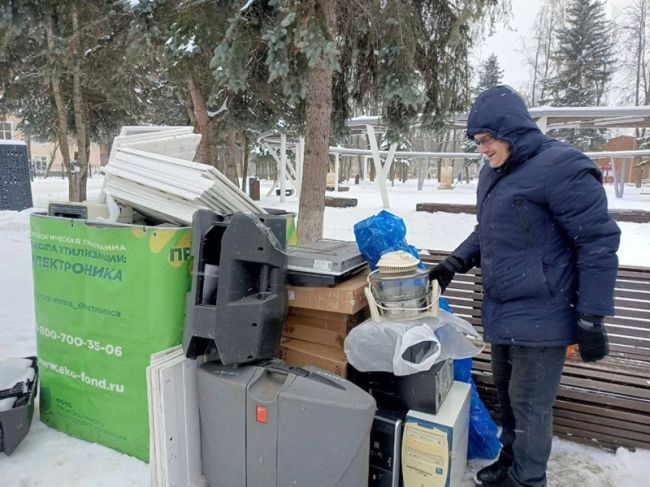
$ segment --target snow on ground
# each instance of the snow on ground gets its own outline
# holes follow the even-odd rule
[[[36,412],[29,435],[10,457],[0,452],[0,487],[106,487],[123,486],[144,487],[150,485],[149,466],[136,459],[101,446],[73,438],[43,425]],[[0,211],[0,254],[3,258],[0,286],[0,359],[30,355],[36,353],[33,292],[29,239],[29,215],[33,210],[20,212]],[[420,248],[451,250],[469,234],[475,223],[474,215],[415,212],[416,202],[432,202],[470,204],[475,202],[475,183],[462,184],[452,191],[438,191],[436,180],[426,180],[423,191],[418,191],[415,180],[389,187],[391,211],[406,220],[408,242]],[[629,487],[646,484],[650,471],[650,450],[638,450],[633,452],[623,449],[611,452],[562,440],[555,439],[549,467],[549,483],[551,487],[572,487],[578,485],[593,487]],[[376,184],[367,182],[356,186],[352,184],[349,192],[329,193],[334,196],[358,198],[359,204],[354,209],[326,208],[324,230],[325,237],[353,240],[352,224],[380,211],[382,204]],[[650,267],[650,224],[621,223],[622,241],[619,256],[621,263]],[[36,180],[33,186],[35,208],[46,208],[48,200],[67,199],[67,181],[59,179]],[[650,195],[641,195],[639,189],[627,186],[624,200],[614,199],[612,186],[607,186],[607,190],[611,208],[633,208],[650,210]],[[294,212],[299,204],[294,196],[281,204],[278,197],[263,197],[262,206],[284,208]],[[470,461],[462,487],[473,486],[471,479],[476,470],[489,462],[485,461]],[[98,193],[102,183],[101,176],[89,180],[88,194],[91,199]],[[271,183],[263,182],[262,195],[269,189]]]
[[[417,191],[417,182],[413,179],[404,184],[396,182],[394,187],[388,187],[391,212],[401,217],[405,222],[407,230],[407,241],[419,249],[453,250],[469,235],[476,223],[475,215],[463,214],[415,212],[416,204],[422,202],[460,204],[476,204],[476,182],[458,185],[452,190],[437,190],[437,180],[426,180],[422,191]],[[358,198],[358,206],[351,208],[325,207],[324,230],[324,237],[354,240],[353,224],[382,210],[382,201],[376,183],[365,182],[359,185],[349,184],[350,190],[345,192],[328,192],[329,196]],[[624,264],[650,267],[650,223],[643,224],[619,222],[622,233],[621,245],[618,254],[620,263]],[[606,189],[610,208],[620,208],[650,210],[650,194],[644,195],[640,194],[640,189],[630,185],[626,186],[623,199],[615,198],[613,185],[606,185]],[[289,197],[285,203],[279,203],[279,197],[263,198],[263,206],[282,208],[296,212],[298,207],[297,197]],[[262,195],[266,194],[270,186],[262,184]]]

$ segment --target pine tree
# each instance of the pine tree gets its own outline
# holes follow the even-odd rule
[[[266,58],[266,44],[247,35],[250,26],[244,28],[237,46],[242,52],[224,62],[220,61],[220,45],[232,26],[232,18],[241,18],[245,23],[254,18],[255,12],[267,10],[266,2],[249,2],[242,11],[242,2],[223,0],[200,2],[181,0],[141,0],[134,8],[136,16],[133,26],[132,42],[138,46],[140,57],[145,60],[154,55],[159,64],[163,77],[176,94],[182,94],[182,103],[197,131],[202,137],[197,156],[199,162],[213,165],[235,183],[240,175],[244,184],[249,146],[259,132],[276,129],[280,123],[286,128],[294,125],[293,111],[301,107],[300,103],[289,105],[278,83],[269,83],[269,71],[258,60]],[[224,78],[233,79],[246,76],[246,83],[237,81],[230,85],[220,82]],[[238,173],[238,165],[243,155],[242,173]]]
[[[494,53],[492,53],[485,62],[480,65],[479,70],[479,79],[475,92],[478,94],[487,89],[500,84],[503,76],[503,71],[500,67],[497,57]]]
[[[0,102],[0,111],[17,116],[21,121],[18,127],[32,140],[58,142],[69,181],[69,198],[75,202],[86,199],[86,185],[90,141],[107,145],[121,125],[135,123],[150,100],[141,98],[137,93],[143,91],[142,80],[148,79],[149,71],[126,61],[126,37],[132,14],[119,2],[93,2],[41,0],[23,0],[19,2],[6,0],[0,3],[0,35],[3,40],[0,54],[0,83],[3,96]],[[77,156],[75,160],[73,147],[67,142],[71,139],[76,144]]]
[[[564,28],[560,29],[557,35],[558,48],[555,58],[560,67],[557,76],[550,80],[549,87],[553,96],[553,104],[560,106],[599,106],[603,101],[606,86],[613,73],[614,62],[613,53],[612,23],[605,17],[604,0],[572,0],[567,9]],[[597,130],[562,130],[556,135],[582,148],[586,149],[602,142],[602,133]]]
[[[257,91],[250,83],[259,79],[259,74],[267,73],[267,81],[281,86],[281,95],[291,106],[304,107],[306,154],[299,210],[298,236],[302,243],[322,237],[323,204],[330,132],[336,138],[345,133],[344,123],[355,107],[376,107],[389,126],[395,139],[408,130],[411,123],[419,116],[426,127],[440,126],[451,112],[465,109],[470,95],[467,89],[466,74],[468,48],[473,38],[473,27],[477,21],[492,20],[507,7],[500,7],[496,0],[431,0],[405,1],[353,0],[263,1],[250,1],[232,18],[224,40],[217,46],[212,62],[218,84],[235,93],[245,90]]]

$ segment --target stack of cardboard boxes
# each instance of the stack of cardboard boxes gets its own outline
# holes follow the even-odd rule
[[[306,287],[288,286],[289,313],[283,329],[283,336],[280,346],[280,357],[289,365],[294,366],[315,365],[346,378],[347,361],[343,349],[344,340],[350,330],[369,316],[368,304],[363,290],[367,285],[367,272],[362,272],[333,287]]]

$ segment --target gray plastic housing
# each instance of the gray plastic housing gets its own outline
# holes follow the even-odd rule
[[[357,245],[356,242],[351,242],[329,239],[321,239],[311,244],[294,246],[290,246],[287,250],[288,256],[288,269],[293,271],[306,272],[314,274],[318,274],[338,276],[357,268],[364,266],[366,262]]]
[[[241,212],[226,216],[220,215],[208,210],[197,210],[193,216],[192,232],[193,280],[186,301],[183,349],[187,357],[191,358],[210,353],[217,353],[223,364],[239,364],[274,356],[280,341],[282,326],[287,314],[286,268],[287,258],[284,251],[286,244],[286,215],[257,215]]]
[[[210,487],[271,487],[275,486],[334,487],[359,487],[368,483],[370,433],[376,407],[374,398],[348,381],[315,367],[295,368],[276,360],[264,366],[225,366],[216,362],[208,362],[200,366],[198,373],[198,388],[203,472]]]

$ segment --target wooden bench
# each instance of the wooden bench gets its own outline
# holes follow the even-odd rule
[[[437,212],[454,213],[476,214],[476,205],[464,204],[438,203],[416,203],[416,211],[428,212],[433,213]],[[609,211],[610,216],[617,221],[640,223],[646,223],[650,222],[650,211],[634,209],[614,209],[610,208]]]
[[[358,202],[357,198],[345,198],[339,197],[325,196],[325,200],[324,205],[330,207],[335,207],[342,208],[353,207],[357,206]]]
[[[619,268],[615,289],[615,316],[606,318],[611,354],[603,360],[592,364],[583,363],[578,356],[567,358],[554,410],[554,432],[558,436],[602,447],[650,448],[650,268],[623,266]],[[481,309],[483,297],[480,269],[473,269],[466,274],[457,274],[443,296],[448,300],[455,313],[473,324],[478,331],[482,334]],[[498,404],[492,379],[489,346],[474,359],[472,374],[481,396],[493,415],[498,420]],[[434,264],[447,257],[448,252],[430,250],[428,256],[421,254],[425,263]]]

